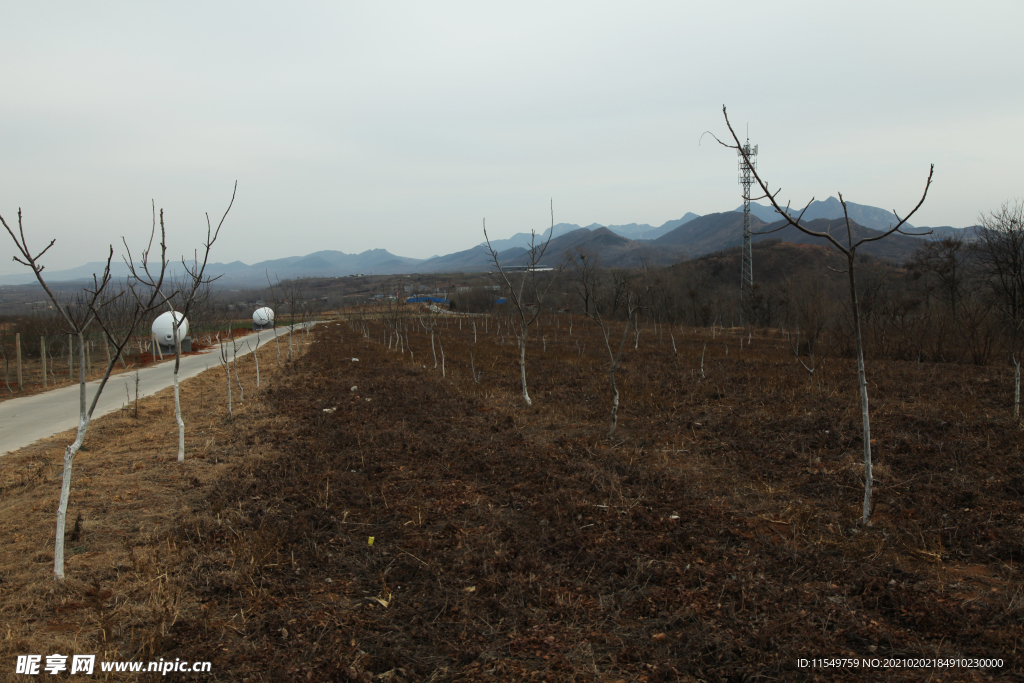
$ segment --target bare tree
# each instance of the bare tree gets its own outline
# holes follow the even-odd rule
[[[607,435],[611,437],[617,426],[617,412],[620,400],[615,374],[620,364],[630,330],[636,328],[636,318],[645,305],[645,300],[651,289],[650,284],[642,289],[635,280],[622,271],[613,271],[609,283],[603,282],[596,256],[578,248],[568,257],[574,276],[572,285],[582,304],[584,314],[599,326],[609,357],[609,373],[612,392],[611,426]],[[620,307],[627,317],[617,351],[612,348],[610,313]]]
[[[324,310],[324,298],[310,299],[303,302],[302,310],[303,340],[308,340],[308,337],[314,325],[318,318],[322,317]]]
[[[117,292],[111,294],[107,299],[103,307],[104,313],[103,321],[109,333],[104,335],[104,339],[107,361],[110,362],[112,358],[107,338],[126,338],[132,336],[139,327],[135,318],[138,303],[126,283],[120,286]],[[128,370],[128,365],[125,359],[128,347],[126,345],[126,352],[120,354],[120,362],[123,369]]]
[[[968,290],[963,298],[958,319],[958,331],[965,348],[966,358],[975,365],[984,366],[989,364],[996,353],[1001,330],[998,306],[989,297],[978,291]]]
[[[402,331],[407,311],[403,298],[402,285],[399,281],[384,280],[377,289],[378,294],[375,300],[379,312],[378,317],[384,321],[388,329],[387,345],[389,350],[397,350],[404,355],[405,346]]]
[[[420,324],[425,331],[429,333],[434,362],[434,370],[438,367],[437,353],[435,343],[435,336],[437,332],[437,328],[439,316],[439,309],[435,306],[427,306],[426,311],[417,316]]]
[[[232,392],[230,368],[231,364],[231,360],[227,350],[227,342],[218,337],[218,341],[220,356],[225,368],[227,382],[228,410],[229,419],[233,419],[232,402]],[[231,329],[229,324],[228,333],[228,340],[231,341]]]
[[[438,338],[438,346],[441,353],[441,361],[442,377],[446,377],[445,362],[445,358],[443,346],[443,341],[441,333],[439,329]]]
[[[912,277],[924,279],[927,293],[936,294],[948,309],[951,318],[955,322],[966,284],[968,271],[967,264],[969,250],[962,234],[956,236],[925,242],[905,265]]]
[[[33,254],[24,235],[22,212],[19,208],[17,236],[1,215],[0,220],[15,244],[20,256],[13,257],[15,261],[30,268],[57,311],[67,330],[78,339],[79,363],[79,425],[75,441],[65,449],[61,490],[57,513],[54,559],[54,576],[59,580],[64,579],[64,552],[66,516],[70,493],[74,457],[82,446],[95,408],[117,360],[130,339],[134,329],[156,302],[155,295],[147,300],[137,300],[130,324],[122,325],[119,331],[106,323],[103,308],[125,293],[112,294],[108,289],[111,281],[110,265],[114,253],[111,245],[103,273],[98,278],[94,273],[92,288],[86,287],[78,298],[69,302],[61,301],[43,278],[44,266],[39,262],[43,255],[56,243],[54,239],[42,250]],[[102,379],[91,401],[87,406],[85,332],[94,322],[102,328],[107,340],[114,346],[115,352],[108,362]],[[158,278],[163,281],[162,269]]]
[[[277,317],[282,299],[280,292],[280,279],[277,277],[278,287],[275,288],[269,277],[269,271],[265,271],[269,289],[269,297],[273,305],[274,317],[271,321],[273,329],[277,355],[277,366],[281,367],[280,348],[280,342],[277,333],[276,327]]]
[[[470,346],[469,350],[471,365],[471,376],[474,382],[479,385],[483,375],[482,370],[478,372],[475,368],[475,362],[473,349],[476,344],[475,338],[474,341]]]
[[[787,307],[789,315],[786,333],[792,350],[798,362],[808,374],[809,380],[814,381],[816,370],[821,366],[831,347],[827,339],[827,331],[832,323],[832,308],[821,283],[809,287],[789,282],[787,288],[790,293],[790,300]]]
[[[175,360],[173,370],[173,379],[175,406],[175,413],[179,434],[177,462],[184,462],[184,422],[181,414],[180,401],[179,376],[181,349],[180,327],[187,318],[191,308],[213,280],[205,275],[210,251],[233,204],[237,190],[236,180],[229,204],[215,230],[213,229],[208,212],[206,216],[207,226],[207,237],[204,243],[204,255],[201,263],[196,249],[191,266],[186,259],[182,258],[182,264],[184,271],[179,287],[169,295],[162,293],[163,272],[166,268],[166,247],[162,240],[161,273],[159,282],[152,274],[148,262],[148,251],[144,256],[141,269],[136,266],[130,256],[126,259],[132,278],[145,287],[150,288],[157,293],[162,304],[171,312],[175,350]],[[165,233],[163,209],[159,213],[162,238]]]
[[[530,326],[538,319],[545,296],[565,264],[559,264],[548,278],[546,284],[542,284],[538,273],[542,266],[541,261],[554,234],[553,201],[551,207],[551,229],[547,238],[543,243],[538,244],[535,231],[531,231],[531,242],[527,252],[526,265],[522,268],[518,282],[514,284],[506,268],[500,264],[498,253],[489,240],[484,219],[483,228],[490,260],[498,270],[505,284],[518,324],[518,328],[512,326],[519,345],[521,378],[523,399],[528,406],[532,404],[527,388],[526,369],[526,348]],[[527,295],[533,300],[527,302]]]
[[[1005,202],[999,210],[981,218],[976,241],[973,247],[980,268],[997,302],[1009,344],[1011,362],[1014,368],[1014,419],[1020,419],[1020,357],[1024,319],[1024,204],[1018,201],[1011,205]]]
[[[781,189],[772,192],[757,170],[753,169],[747,153],[728,119],[726,109],[723,105],[723,115],[734,144],[728,144],[716,138],[719,143],[728,148],[733,149],[743,156],[763,194],[753,199],[767,199],[787,223],[778,230],[791,226],[810,236],[826,239],[847,258],[847,267],[845,271],[848,276],[856,340],[858,372],[862,418],[865,477],[865,490],[861,523],[869,525],[872,497],[872,466],[869,411],[860,317],[855,269],[857,249],[862,245],[883,239],[895,233],[907,234],[900,230],[924,202],[933,177],[935,165],[931,165],[924,190],[920,199],[911,211],[901,218],[894,210],[894,222],[885,230],[875,235],[854,240],[846,203],[840,192],[838,196],[844,211],[845,245],[830,232],[821,232],[810,230],[801,224],[804,213],[814,200],[813,197],[795,219],[789,212],[789,203],[783,208],[776,199]],[[760,234],[768,234],[776,230]]]
[[[240,403],[244,401],[244,389],[237,374],[237,352],[241,345],[241,344],[236,341],[233,335],[229,335],[229,340],[232,345],[232,364],[236,382],[239,389],[240,398],[239,399]]]
[[[698,272],[697,274],[688,276],[682,285],[686,297],[688,301],[692,318],[692,324],[696,327],[706,327],[714,325],[714,305],[710,295],[709,276],[703,272]]]
[[[293,340],[296,323],[296,314],[301,318],[303,311],[302,290],[299,284],[296,280],[287,280],[282,283],[278,278],[277,287],[278,295],[282,298],[282,302],[287,305],[289,315],[289,319],[288,330],[289,328],[288,352],[287,361],[291,362],[293,355]]]
[[[260,334],[257,332],[256,345],[254,349],[247,340],[246,343],[250,352],[253,356],[255,363],[256,374],[257,390],[260,388],[260,375],[259,360],[257,352],[260,345]]]
[[[217,316],[217,308],[211,279],[206,279],[198,287],[189,308],[188,323],[189,331],[194,338],[202,331],[207,333],[214,327]],[[188,290],[191,285],[191,278],[186,275],[185,282],[178,288],[179,292]]]

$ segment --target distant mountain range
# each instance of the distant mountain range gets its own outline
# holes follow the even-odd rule
[[[875,207],[850,202],[846,202],[849,218],[862,226],[883,231],[898,221],[891,212]],[[841,202],[834,196],[822,201],[813,200],[803,213],[803,220],[810,221],[821,218],[836,219],[844,216]],[[763,206],[755,202],[751,202],[751,213],[768,223],[781,219],[781,215],[771,206]],[[789,214],[795,218],[800,214],[804,207],[789,207]],[[741,204],[735,211],[742,212],[743,208]],[[913,225],[907,223],[904,227],[912,229]]]
[[[686,257],[685,250],[675,245],[657,245],[648,241],[634,240],[622,236],[603,226],[576,228],[560,234],[556,224],[555,235],[548,244],[540,265],[554,267],[565,260],[565,253],[580,248],[599,254],[602,264],[608,267],[637,267],[644,261],[666,265]],[[477,272],[491,269],[490,253],[485,245],[478,245],[468,250],[426,260],[418,265],[417,272]],[[514,246],[500,249],[492,240],[492,247],[497,251],[499,263],[503,266],[527,266],[529,239],[524,246]],[[537,236],[537,245],[542,244],[541,236]]]
[[[609,225],[605,226],[595,223],[584,227],[591,230],[603,227],[620,236],[634,240],[653,240],[689,221],[699,217],[700,215],[688,212],[681,218],[668,221],[662,225],[657,227],[646,224]],[[491,246],[499,251],[515,247],[529,248],[533,236],[529,233],[518,233],[507,239],[491,239]],[[560,223],[536,235],[537,242],[547,239],[548,234],[553,231],[556,237],[582,228],[578,224]],[[480,244],[485,247],[485,242]]]
[[[733,211],[702,216],[664,235],[653,242],[654,246],[673,246],[681,248],[690,256],[697,256],[742,245],[742,213]],[[768,224],[752,214],[751,221],[752,241],[757,242],[773,239],[799,244],[811,244],[831,247],[827,240],[809,236],[780,219]],[[923,243],[923,238],[894,234],[883,240],[866,244],[860,248],[860,253],[866,253],[901,264]],[[819,218],[810,221],[804,220],[801,224],[814,231],[838,233],[841,243],[845,243],[845,220],[834,218]],[[851,232],[854,240],[880,234],[880,231],[860,225],[851,220]]]
[[[849,218],[861,226],[882,231],[886,230],[897,222],[893,213],[876,207],[846,202]],[[812,201],[803,214],[803,221],[811,221],[822,218],[838,219],[844,216],[841,202],[834,196],[822,201]],[[908,222],[901,229],[914,233],[926,235],[931,239],[940,239],[961,234],[968,239],[973,238],[973,226],[965,228],[956,228],[949,226],[917,228]],[[752,201],[750,213],[766,223],[771,223],[781,219],[781,215],[771,205],[765,206]],[[790,207],[788,213],[795,218],[799,216],[804,207]],[[734,210],[741,213],[744,206],[740,205]]]
[[[742,205],[733,211],[699,216],[691,212],[656,227],[648,224],[598,225],[557,224],[535,237],[539,244],[554,232],[544,259],[546,265],[557,265],[567,251],[580,248],[595,252],[606,267],[634,267],[643,262],[663,265],[740,245],[742,238],[742,210]],[[486,244],[481,244],[469,249],[441,256],[419,259],[397,256],[383,249],[375,249],[353,254],[330,250],[265,261],[251,265],[239,262],[209,264],[208,272],[221,276],[220,285],[242,288],[266,287],[268,273],[272,280],[308,277],[336,277],[362,273],[383,275],[419,272],[477,272],[492,269]],[[891,213],[879,208],[846,202],[855,236],[875,234],[896,221]],[[804,222],[813,230],[846,230],[837,220],[843,217],[842,205],[835,197],[813,202],[804,214]],[[893,235],[885,240],[865,245],[864,252],[901,263],[920,245],[922,238]],[[498,253],[502,265],[525,265],[531,238],[530,233],[518,233],[507,239],[491,239],[491,245]],[[751,202],[752,231],[766,232],[785,226],[775,208]],[[72,269],[46,272],[48,279],[53,282],[89,279],[104,268],[102,263],[89,263]],[[771,238],[802,244],[823,243],[789,226],[769,235],[754,235],[755,241]],[[932,229],[931,239],[958,235],[973,236],[972,227],[908,228],[919,234]],[[0,276],[0,285],[30,284],[35,281],[30,273]],[[112,265],[113,275],[124,278],[128,268],[122,263]],[[800,212],[791,207],[790,213],[795,216]]]
[[[250,265],[237,261],[229,263],[211,263],[207,265],[208,272],[215,276],[219,275],[221,285],[229,284],[244,287],[266,287],[268,276],[273,281],[305,277],[339,276],[365,272],[383,274],[415,272],[423,260],[396,256],[383,249],[374,249],[357,254],[348,254],[338,251],[327,250],[315,252],[304,256],[295,256],[265,261]],[[93,275],[101,273],[106,263],[102,262],[92,262],[75,268],[61,271],[45,271],[46,280],[53,282],[91,279]],[[30,272],[14,275],[0,276],[0,285],[14,285],[35,283],[35,277]],[[111,272],[114,277],[127,277],[129,268],[123,263],[112,263]],[[168,275],[174,278],[182,273],[181,264],[171,262]]]

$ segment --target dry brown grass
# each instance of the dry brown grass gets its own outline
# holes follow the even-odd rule
[[[528,347],[532,409],[521,403],[515,342],[479,332],[475,356],[485,378],[478,386],[469,377],[470,326],[449,321],[443,333],[447,378],[434,370],[428,337],[412,333],[415,361],[382,347],[383,326],[374,321],[365,340],[346,324],[325,325],[291,368],[271,376],[273,344],[262,351],[265,388],[254,401],[252,362],[243,365],[248,398],[231,423],[226,420],[224,372],[212,371],[185,384],[188,462],[177,466],[171,401],[166,393],[146,403],[139,421],[117,414],[93,424],[73,490],[70,517],[82,510],[81,537],[70,543],[69,580],[61,587],[49,580],[60,455],[68,434],[0,460],[0,532],[15,541],[0,553],[0,596],[4,662],[26,652],[80,651],[124,660],[180,656],[213,660],[215,680],[579,680],[817,680],[816,673],[794,669],[798,656],[1000,656],[1007,662],[1002,671],[830,671],[826,680],[917,680],[932,673],[943,680],[1013,680],[1022,670],[1016,648],[1024,613],[1019,565],[1024,527],[1022,433],[1007,418],[1008,378],[1004,369],[869,362],[878,483],[874,528],[855,532],[861,493],[859,414],[850,360],[832,358],[812,387],[776,335],[760,334],[740,353],[735,333],[708,341],[703,381],[698,370],[704,331],[676,336],[679,352],[649,326],[622,366],[620,430],[607,440],[610,400],[604,352],[593,329],[546,318]]]
[[[273,423],[258,397],[278,378],[274,343],[260,347],[261,390],[256,389],[255,364],[250,355],[239,359],[239,376],[247,393],[242,403],[232,374],[234,421],[227,421],[226,382],[222,366],[181,383],[182,409],[186,427],[186,464],[177,464],[177,439],[172,388],[141,400],[138,418],[127,408],[92,422],[83,448],[76,457],[68,519],[66,581],[59,583],[52,579],[54,522],[65,446],[75,439],[72,429],[0,458],[0,536],[6,540],[0,555],[0,649],[5,667],[22,654],[74,653],[98,655],[98,659],[149,659],[178,619],[202,614],[192,586],[182,584],[182,552],[169,537],[177,524],[203,512],[219,477],[239,458],[259,457],[261,446],[239,446],[237,441],[248,425]]]

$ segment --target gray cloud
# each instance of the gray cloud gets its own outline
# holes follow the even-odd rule
[[[1024,106],[1018,34],[1024,13],[1021,3],[989,3],[980,9],[949,2],[864,3],[852,7],[813,3],[518,3],[500,9],[478,3],[396,3],[341,7],[333,3],[125,3],[88,6],[72,3],[4,7],[5,59],[0,74],[0,211],[10,223],[20,205],[35,244],[58,238],[48,265],[62,269],[100,258],[108,242],[144,240],[153,199],[166,210],[172,249],[190,252],[203,237],[205,210],[219,217],[238,178],[239,197],[214,257],[249,262],[329,248],[353,253],[378,246],[408,257],[453,251],[479,242],[482,216],[497,237],[548,225],[548,199],[554,197],[556,221],[660,224],[685,213],[727,210],[738,204],[734,157],[700,133],[725,134],[721,104],[761,147],[760,169],[796,203],[841,192],[852,201],[905,211],[919,196],[930,162],[936,163],[936,184],[915,225],[971,225],[980,213],[1020,194],[1016,162],[1024,150],[1016,131]],[[18,272],[9,244],[0,240],[0,273]]]

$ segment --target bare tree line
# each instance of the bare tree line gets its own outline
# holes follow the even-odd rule
[[[971,237],[923,241],[917,252],[900,267],[857,253],[861,244],[896,233],[927,196],[931,173],[914,210],[894,218],[890,231],[855,240],[846,221],[838,221],[845,240],[836,247],[839,268],[830,267],[827,261],[759,283],[750,299],[742,302],[736,290],[728,251],[667,268],[602,269],[596,256],[579,249],[561,256],[561,267],[549,274],[530,267],[508,272],[493,253],[496,284],[466,289],[455,300],[456,316],[441,316],[424,307],[404,304],[400,291],[380,298],[348,321],[353,328],[401,353],[412,353],[402,320],[413,320],[435,355],[450,325],[471,325],[474,331],[466,365],[475,384],[481,381],[474,349],[478,328],[493,335],[501,346],[511,336],[519,349],[519,381],[525,405],[531,405],[525,377],[526,345],[543,353],[546,347],[545,325],[572,337],[574,314],[595,324],[608,358],[610,435],[615,432],[620,398],[615,374],[624,355],[647,334],[678,352],[675,333],[706,329],[700,360],[700,378],[704,378],[704,356],[709,342],[740,354],[754,339],[750,329],[738,329],[736,323],[744,319],[782,339],[791,352],[795,368],[805,373],[812,388],[820,388],[820,367],[837,357],[855,360],[863,428],[865,487],[861,524],[869,524],[872,506],[870,417],[867,398],[867,360],[988,364],[1006,358],[1014,370],[1013,416],[1019,418],[1019,380],[1024,298],[1024,231],[1019,203],[981,217],[981,225]],[[530,301],[524,281],[544,293]],[[765,253],[779,245],[769,240],[759,246]],[[374,321],[384,321],[383,331],[375,331]],[[833,234],[815,234],[819,237],[839,241]],[[536,326],[538,335],[527,337],[526,331]],[[439,366],[444,376],[444,355]]]
[[[814,385],[819,367],[835,355],[855,358],[863,431],[865,489],[861,522],[869,525],[872,503],[872,455],[866,360],[876,358],[929,362],[965,362],[986,365],[1003,356],[1014,370],[1012,416],[1020,419],[1020,370],[1024,328],[1024,227],[1021,203],[1007,204],[983,217],[971,240],[960,237],[925,242],[900,269],[864,258],[859,247],[898,233],[925,201],[934,171],[931,167],[921,197],[905,215],[895,214],[888,230],[855,239],[848,216],[837,222],[838,233],[811,231],[784,206],[757,170],[752,173],[763,194],[793,228],[831,243],[843,262],[835,277],[815,271],[757,284],[747,297],[716,282],[728,252],[674,268],[602,269],[596,256],[580,250],[560,256],[551,270],[541,267],[551,239],[530,242],[525,267],[513,269],[502,263],[483,226],[501,298],[488,286],[462,296],[461,307],[484,309],[483,332],[516,342],[523,403],[532,405],[527,376],[527,343],[547,349],[542,313],[557,310],[568,314],[566,335],[572,336],[573,313],[597,326],[607,354],[611,401],[609,437],[616,431],[620,399],[616,373],[631,340],[637,350],[642,334],[653,334],[664,344],[666,325],[672,349],[676,351],[675,331],[690,327],[710,329],[711,340],[729,351],[731,337],[738,353],[754,339],[750,327],[781,329],[797,365]],[[144,318],[159,308],[216,319],[217,311],[206,269],[211,249],[234,202],[234,194],[215,230],[207,215],[208,236],[181,278],[169,279],[165,225],[160,211],[158,242],[156,208],[150,238],[137,264],[128,249],[129,279],[118,285],[110,278],[111,247],[104,272],[74,296],[60,296],[47,285],[40,260],[54,243],[34,250],[25,238],[20,210],[16,230],[0,218],[18,250],[15,260],[31,269],[53,305],[49,312],[15,322],[38,338],[43,381],[56,378],[57,355],[67,352],[69,380],[74,378],[76,353],[80,386],[80,417],[77,439],[66,448],[55,548],[55,576],[63,578],[63,538],[74,456],[80,448],[103,386],[132,343]],[[464,317],[447,318],[437,305],[409,308],[399,283],[384,282],[374,304],[348,320],[366,339],[375,333],[370,321],[383,322],[380,342],[397,353],[414,355],[409,343],[410,327],[429,338],[434,369],[446,377],[445,329],[464,323]],[[287,312],[289,333],[287,361],[292,360],[295,325],[312,321],[319,309],[304,299],[300,283],[269,280],[269,295],[278,313]],[[107,365],[99,388],[88,405],[85,384],[94,341],[102,340]],[[182,342],[175,322],[174,408],[179,432],[178,462],[184,462],[184,428],[177,385]],[[229,416],[232,398],[231,366],[239,348],[230,336],[230,345],[218,337],[227,378]],[[9,320],[0,335],[6,385],[10,391]],[[726,116],[732,143],[721,143],[731,149],[743,149]],[[468,359],[474,383],[480,383],[471,344]],[[235,382],[242,397],[244,391],[235,365]],[[475,345],[478,321],[471,320]],[[24,355],[34,353],[22,342]]]
[[[58,295],[43,278],[43,258],[57,240],[51,240],[45,247],[31,246],[25,232],[22,210],[18,209],[16,230],[0,215],[0,221],[14,244],[17,254],[13,259],[31,270],[50,302],[60,322],[62,332],[70,335],[69,349],[77,345],[79,372],[79,420],[76,439],[65,448],[61,489],[57,512],[54,554],[54,577],[61,581],[64,577],[64,556],[66,516],[72,482],[74,457],[83,445],[92,416],[112,371],[139,328],[155,309],[167,307],[174,311],[173,301],[185,297],[190,305],[209,280],[204,273],[210,250],[227,214],[227,210],[216,231],[208,230],[202,266],[196,258],[191,268],[185,263],[186,278],[178,283],[168,282],[168,270],[166,230],[161,209],[158,240],[155,202],[153,208],[153,223],[147,245],[142,252],[141,266],[135,263],[125,238],[126,262],[132,275],[120,286],[112,286],[111,267],[114,251],[111,244],[102,274],[94,274],[92,282],[70,297]],[[104,373],[90,403],[87,392],[87,332],[101,330],[108,357]],[[183,461],[183,426],[178,399],[177,373],[180,344],[175,326],[176,347],[175,382],[176,411],[180,434],[179,461]],[[47,361],[48,352],[44,340],[40,348],[41,361]],[[234,193],[228,211],[234,202]]]

